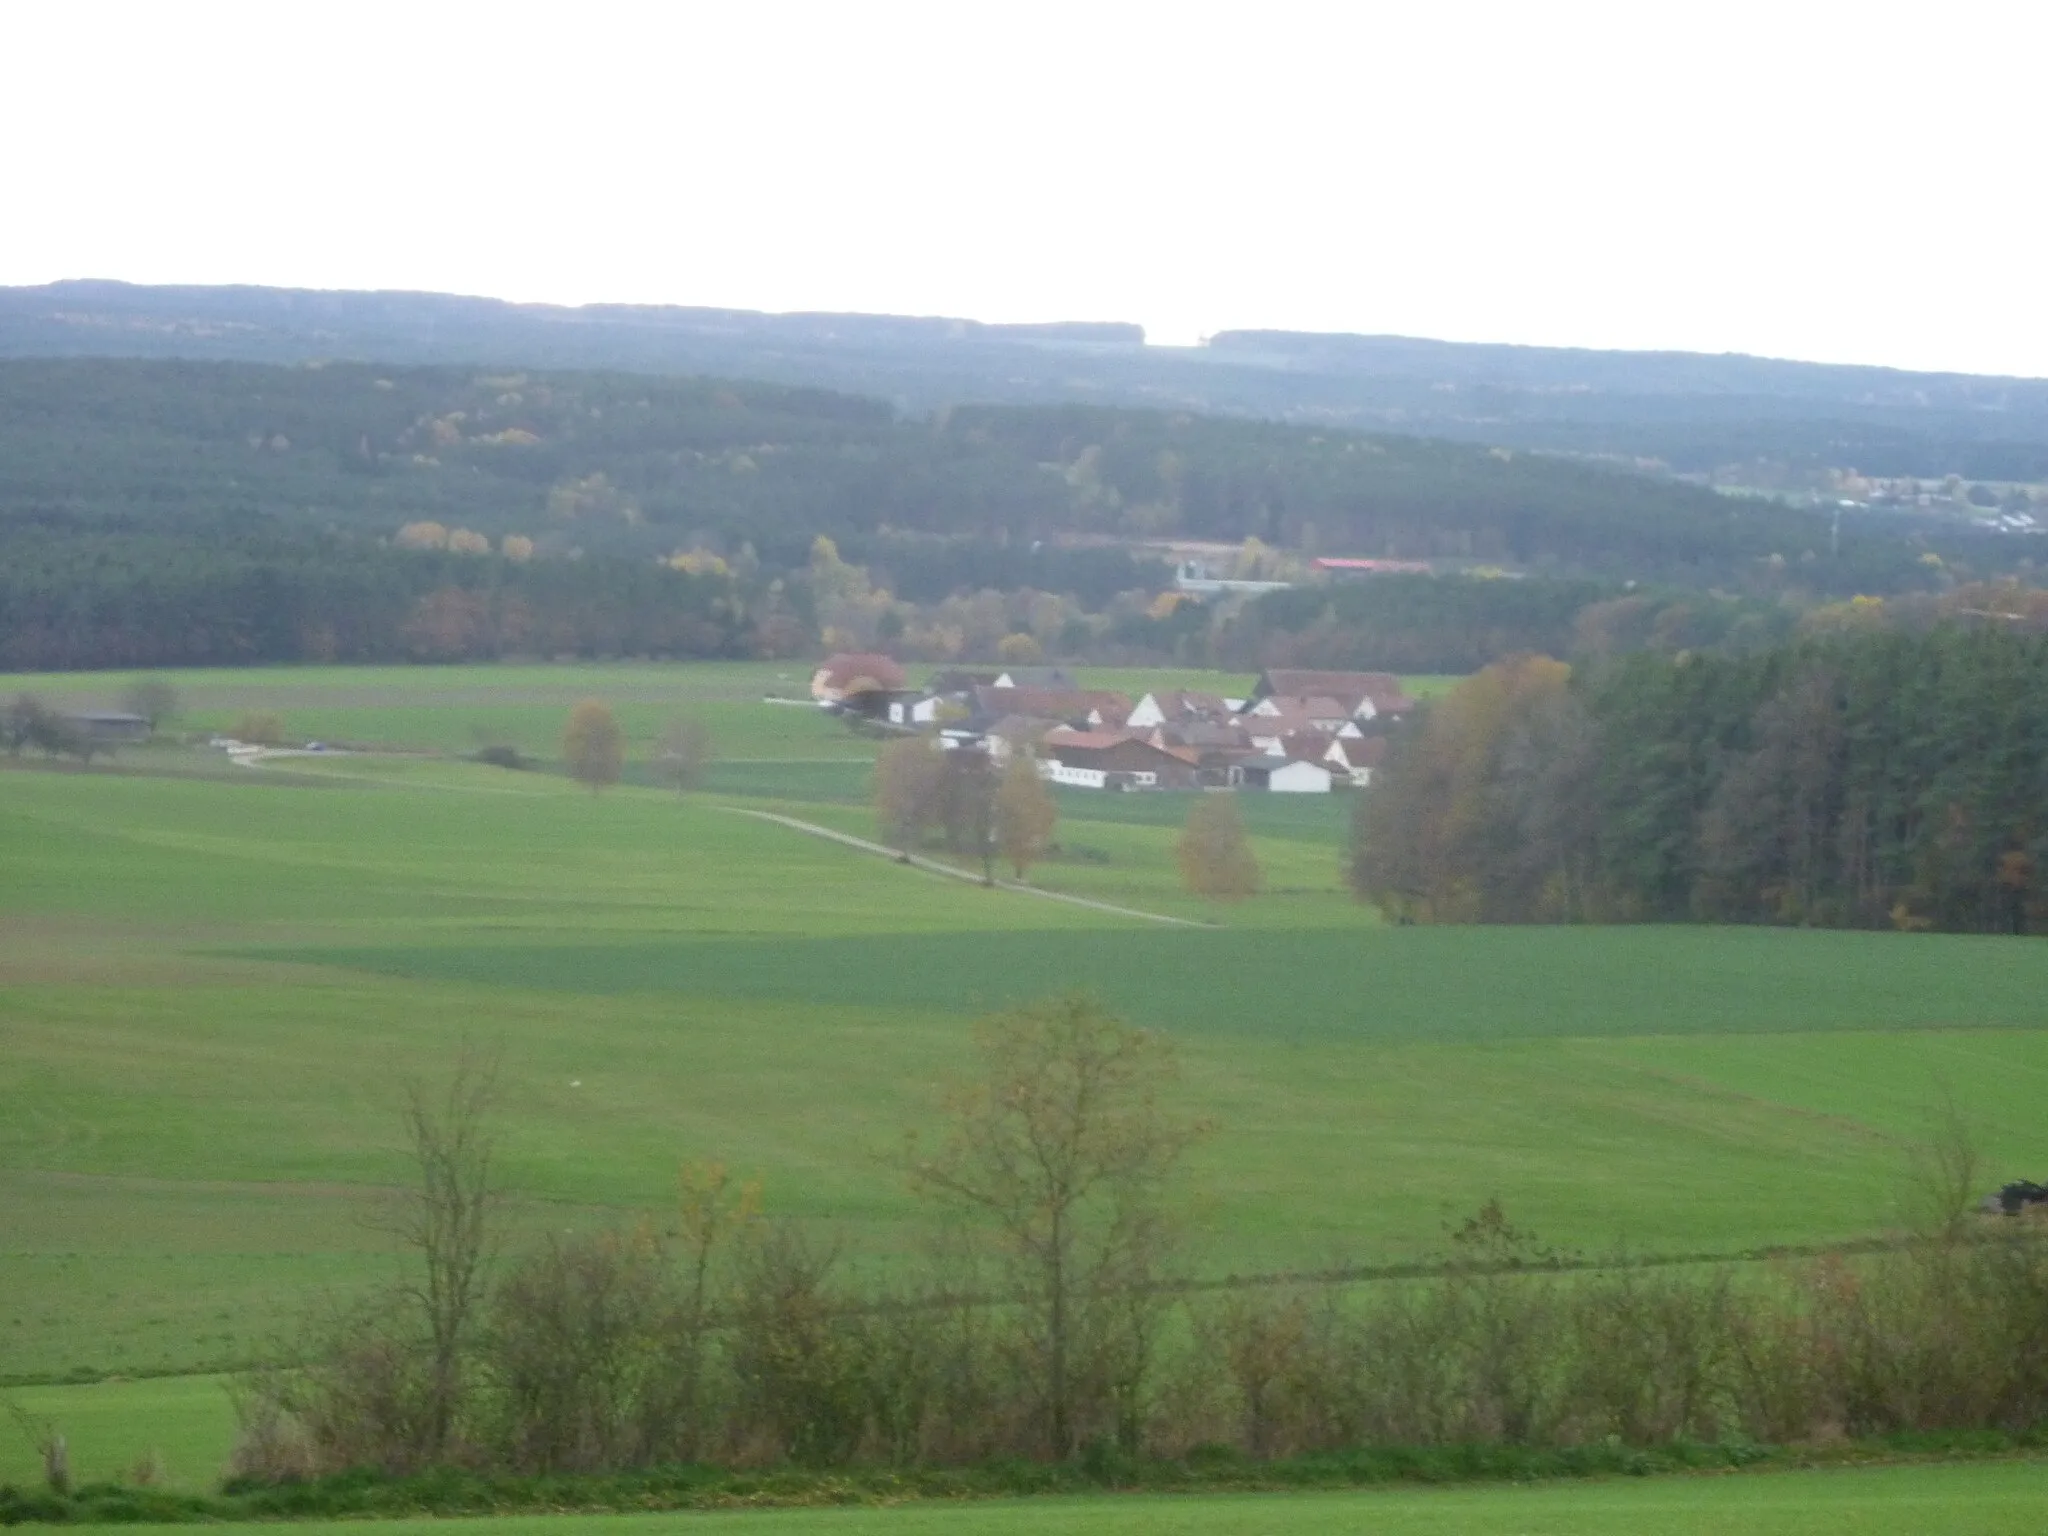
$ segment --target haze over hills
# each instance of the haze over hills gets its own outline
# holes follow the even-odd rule
[[[986,656],[1011,635],[1065,658],[1357,663],[1422,672],[1470,670],[1509,650],[1569,650],[1582,612],[1642,584],[1689,596],[1635,597],[1644,634],[1675,647],[1777,633],[1805,606],[1850,596],[1918,593],[2033,571],[2048,481],[2048,383],[1907,375],[1750,359],[1549,351],[1377,338],[1230,333],[1201,348],[1148,348],[1135,325],[993,326],[943,319],[603,306],[569,309],[444,296],[74,283],[0,291],[0,663],[20,668],[548,654],[781,655],[808,647],[889,644],[923,660]],[[1237,614],[1169,589],[1190,543],[1208,560],[1225,544],[1238,576],[1301,581]],[[1313,556],[1435,562],[1435,575],[1375,579],[1370,591],[1332,592]],[[1673,475],[1701,480],[1790,493],[1788,500],[1725,495]]]
[[[1725,355],[1614,352],[1268,331],[1223,332],[1201,347],[1148,347],[1140,326],[1117,324],[994,325],[960,319],[849,314],[788,314],[673,306],[594,305],[577,308],[425,293],[331,292],[250,287],[151,287],[93,280],[0,289],[0,357],[168,357],[294,362],[319,358],[711,375],[833,388],[882,398],[911,413],[959,403],[1096,403],[1246,415],[1642,461],[1682,474],[1784,489],[1822,489],[1828,471],[2013,482],[2048,480],[2048,380],[1936,374]]]

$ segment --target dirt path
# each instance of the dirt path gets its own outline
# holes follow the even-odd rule
[[[983,880],[975,873],[918,855],[907,856],[886,845],[781,814],[725,805],[720,809],[766,821],[912,866],[925,871],[979,885]],[[996,888],[1117,915],[1170,925],[1202,928],[1214,926],[1194,920],[1144,911],[1084,897],[1051,891],[999,878],[993,882]]]

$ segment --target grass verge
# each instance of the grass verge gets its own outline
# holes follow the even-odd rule
[[[1686,1444],[1639,1450],[1614,1444],[1548,1449],[1479,1445],[1430,1449],[1376,1448],[1261,1463],[1227,1450],[1197,1451],[1179,1460],[1136,1461],[1100,1447],[1070,1465],[1005,1460],[965,1469],[777,1469],[741,1471],[686,1465],[628,1474],[517,1477],[485,1476],[450,1469],[401,1478],[365,1471],[281,1485],[228,1484],[219,1493],[195,1494],[110,1483],[87,1484],[68,1494],[0,1485],[0,1526],[33,1523],[102,1524],[304,1520],[858,1506],[1108,1493],[1245,1493],[1552,1481],[1744,1470],[1940,1463],[2024,1456],[2048,1447],[2048,1429],[2023,1432],[1901,1436],[1824,1448]]]

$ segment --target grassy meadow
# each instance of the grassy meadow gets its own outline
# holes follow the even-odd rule
[[[482,1528],[497,1536],[664,1536],[683,1530],[711,1536],[866,1536],[870,1533],[927,1532],[958,1536],[1341,1536],[1365,1530],[1395,1536],[1812,1536],[2036,1536],[2048,1498],[2048,1467],[2036,1462],[1833,1469],[1535,1485],[1266,1494],[1139,1495],[899,1504],[837,1509],[775,1509],[632,1515],[503,1515],[484,1521],[431,1518],[377,1521],[379,1536],[436,1536]],[[306,1536],[340,1536],[366,1528],[356,1520],[299,1523]],[[73,1526],[82,1532],[114,1532],[131,1526]]]
[[[0,1382],[61,1417],[96,1466],[161,1448],[177,1478],[204,1481],[218,1465],[226,1402],[211,1376],[272,1350],[307,1304],[388,1275],[394,1261],[374,1217],[404,1173],[395,1112],[404,1083],[444,1072],[466,1041],[504,1051],[501,1128],[516,1221],[533,1231],[631,1220],[668,1210],[682,1162],[712,1156],[763,1180],[770,1209],[829,1226],[861,1262],[879,1263],[914,1239],[924,1218],[888,1159],[905,1129],[932,1125],[944,1084],[971,1068],[970,1021],[991,1009],[1071,987],[1180,1041],[1189,1105],[1219,1132],[1196,1151],[1200,1268],[1210,1275],[1405,1261],[1433,1252],[1445,1224],[1498,1197],[1518,1224],[1569,1250],[1733,1256],[1884,1230],[1896,1218],[1902,1175],[1945,1098],[1963,1110],[1995,1179],[2040,1175],[2039,1104],[2048,1090],[2048,945],[1965,937],[1733,929],[1407,929],[1380,926],[1342,891],[1344,797],[1246,797],[1269,891],[1223,910],[1178,889],[1171,845],[1186,802],[1171,796],[1061,796],[1063,856],[1032,872],[1041,886],[1201,923],[1180,927],[955,883],[742,814],[764,808],[863,835],[871,747],[816,711],[761,702],[806,680],[800,664],[272,670],[179,675],[181,731],[218,730],[245,708],[283,714],[295,736],[381,743],[394,753],[289,758],[256,769],[200,748],[138,748],[89,771],[0,766]],[[1032,1529],[1639,1530],[1661,1492],[1630,1487],[1544,1492],[1508,1521],[1506,1493],[1034,1509]],[[1656,1528],[1746,1532],[1953,1529],[1934,1509],[1968,1510],[1971,1530],[2017,1530],[2007,1504],[2041,1474],[2016,1468],[1697,1484]],[[722,754],[708,788],[689,797],[633,782],[594,796],[550,772],[516,773],[459,761],[477,740],[548,755],[577,698],[613,699],[642,758],[664,721],[683,711],[710,722]],[[123,678],[0,679],[55,698],[112,702]],[[874,1516],[754,1516],[755,1529],[861,1527]],[[960,1514],[969,1530],[1023,1528],[999,1506]],[[1158,674],[1112,680],[1131,690],[1198,680]],[[0,1445],[0,1481],[21,1471],[21,1447]]]

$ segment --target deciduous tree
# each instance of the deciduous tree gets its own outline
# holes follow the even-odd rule
[[[1025,879],[1029,869],[1050,847],[1059,816],[1057,802],[1039,773],[1037,762],[1030,752],[1020,747],[1012,751],[996,792],[994,808],[996,843],[1018,879]]]
[[[618,720],[609,706],[598,700],[585,700],[573,707],[564,731],[562,746],[564,760],[572,777],[589,787],[593,793],[618,782],[622,774],[624,755],[624,735]]]
[[[146,675],[133,680],[122,690],[121,701],[124,709],[147,720],[153,732],[178,714],[178,695],[170,681],[158,676]]]
[[[878,754],[874,786],[874,804],[879,833],[883,839],[899,848],[906,857],[916,847],[940,812],[939,793],[944,766],[930,739],[916,736],[892,742]]]
[[[235,740],[256,745],[272,746],[281,744],[285,738],[285,723],[276,712],[260,710],[247,710],[240,713],[230,725],[228,735]]]
[[[425,1336],[426,1374],[417,1448],[422,1463],[435,1463],[451,1443],[463,1394],[463,1366],[485,1290],[486,1271],[492,1252],[491,1218],[498,1202],[489,1114],[497,1096],[498,1054],[466,1048],[444,1090],[436,1092],[416,1082],[407,1088],[404,1127],[418,1181],[390,1218],[389,1229],[414,1256],[417,1266],[403,1290]]]
[[[699,718],[692,716],[679,719],[670,724],[657,749],[656,764],[663,779],[681,792],[697,788],[702,784],[714,754],[713,740],[708,726]]]
[[[1175,851],[1185,887],[1193,894],[1219,900],[1238,901],[1258,892],[1262,875],[1233,795],[1213,794],[1198,798],[1192,806]]]
[[[1178,1074],[1165,1037],[1125,1024],[1083,996],[1068,996],[992,1017],[977,1029],[983,1073],[949,1097],[951,1128],[943,1146],[929,1153],[912,1138],[908,1160],[914,1187],[986,1219],[998,1232],[1015,1291],[1026,1310],[1029,1360],[1043,1408],[1044,1447],[1054,1456],[1071,1456],[1084,1433],[1116,1432],[1135,1439],[1137,1405],[1151,1350],[1159,1283],[1175,1242],[1169,1183],[1186,1148],[1206,1127],[1174,1115],[1161,1099]]]

